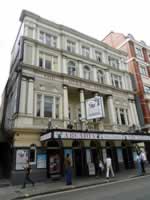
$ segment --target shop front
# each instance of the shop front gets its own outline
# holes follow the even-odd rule
[[[47,153],[47,177],[52,178],[60,177],[64,175],[64,159],[68,152],[72,161],[73,176],[80,177],[92,175],[96,175],[98,172],[98,164],[100,159],[104,163],[107,156],[111,156],[114,170],[116,172],[128,169],[131,169],[135,167],[136,155],[136,143],[143,141],[150,141],[150,135],[141,134],[117,133],[107,132],[93,132],[70,130],[65,130],[53,129],[48,132],[43,134],[42,134],[40,138],[42,145],[46,143]]]

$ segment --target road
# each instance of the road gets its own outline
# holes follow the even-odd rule
[[[56,193],[32,198],[32,199],[39,200],[52,200],[50,199],[57,200],[150,200],[150,176],[144,176],[146,177],[142,177],[122,182],[123,181],[113,183],[111,182],[107,184],[99,185],[91,187],[83,188],[76,189],[71,191]]]

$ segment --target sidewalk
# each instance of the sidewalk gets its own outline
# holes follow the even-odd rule
[[[26,197],[30,197],[37,196],[43,194],[54,193],[60,191],[64,191],[76,188],[84,187],[94,185],[105,183],[108,181],[104,178],[98,177],[97,179],[94,175],[94,177],[87,177],[83,178],[73,179],[73,185],[69,186],[66,186],[63,178],[57,181],[52,181],[40,182],[36,183],[34,187],[30,184],[27,184],[27,187],[24,189],[22,189],[20,185],[14,186],[10,186],[4,187],[4,186],[0,188],[0,199],[10,200],[25,199]],[[115,178],[109,180],[111,181],[115,181],[132,178],[137,176],[136,171],[135,169],[131,170],[128,170],[117,173]],[[146,171],[147,172],[146,175],[149,175],[150,173],[150,168],[147,168]]]

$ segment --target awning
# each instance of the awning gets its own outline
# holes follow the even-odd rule
[[[127,133],[103,132],[83,131],[71,130],[67,130],[61,129],[63,130],[57,129],[52,129],[47,132],[42,134],[40,137],[40,141],[46,141],[52,139],[65,139],[65,140],[69,139],[92,140],[111,140],[136,141],[150,141],[150,135],[146,134],[142,133],[144,132],[138,133]]]

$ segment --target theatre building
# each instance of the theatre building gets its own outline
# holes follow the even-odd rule
[[[127,54],[120,50],[114,49],[102,42],[63,25],[57,24],[28,11],[23,10],[21,14],[20,19],[20,27],[12,51],[9,78],[5,88],[5,99],[3,108],[3,124],[6,135],[11,144],[12,151],[11,174],[12,183],[22,183],[23,171],[24,162],[29,158],[32,165],[32,173],[35,180],[44,180],[48,178],[55,178],[63,175],[63,164],[65,155],[69,153],[72,160],[73,176],[84,176],[95,175],[99,158],[104,161],[107,155],[111,156],[113,163],[114,171],[119,171],[134,168],[134,162],[136,154],[137,142],[146,141],[150,140],[148,136],[140,132],[140,122],[137,113],[135,101],[135,92],[132,86],[131,78],[126,65]]]

